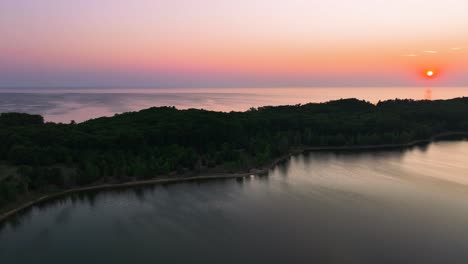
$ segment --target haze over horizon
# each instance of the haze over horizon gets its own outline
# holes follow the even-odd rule
[[[147,0],[123,1],[3,0],[0,5],[0,87],[163,87],[205,88],[212,87],[376,86],[466,86],[468,82],[468,22],[466,16],[468,2],[461,0],[416,0],[374,1],[368,0],[346,1],[335,0],[323,1],[293,0],[289,1],[243,0],[238,1],[192,0],[155,1]],[[425,78],[424,73],[430,70],[435,72],[433,78]]]

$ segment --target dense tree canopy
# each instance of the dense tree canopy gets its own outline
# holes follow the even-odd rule
[[[113,117],[93,119],[79,124],[67,124],[45,123],[41,116],[16,113],[5,113],[0,115],[0,162],[5,166],[15,166],[17,173],[0,177],[0,205],[16,199],[19,194],[35,191],[43,191],[53,188],[67,188],[99,182],[122,181],[166,175],[189,170],[193,171],[216,167],[227,171],[244,170],[267,162],[273,158],[288,152],[291,148],[303,146],[333,146],[406,143],[413,140],[427,138],[435,134],[448,131],[468,131],[468,97],[449,100],[429,101],[395,100],[380,102],[376,105],[363,101],[351,99],[301,105],[253,108],[249,111],[225,113],[193,109],[181,110],[171,107],[157,107],[135,112],[120,114]]]

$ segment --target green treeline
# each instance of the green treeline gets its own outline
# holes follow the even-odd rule
[[[468,131],[468,97],[459,99],[432,101],[392,100],[380,102],[376,105],[363,101],[351,99],[301,105],[253,108],[249,111],[225,113],[193,109],[181,110],[171,107],[157,107],[135,112],[120,114],[113,117],[93,119],[79,124],[67,124],[45,123],[41,116],[15,113],[0,114],[0,165],[8,174],[0,172],[0,207],[15,200],[24,194],[62,189],[102,182],[116,182],[152,178],[161,175],[172,175],[188,171],[199,171],[208,168],[217,168],[226,171],[245,170],[266,163],[296,147],[307,146],[332,146],[406,143],[413,140],[427,138],[435,134],[448,131]]]

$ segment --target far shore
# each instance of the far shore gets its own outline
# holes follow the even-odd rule
[[[252,169],[248,172],[211,174],[211,175],[197,176],[182,177],[172,176],[162,177],[150,180],[135,181],[113,184],[103,184],[71,189],[38,197],[0,215],[0,223],[17,214],[40,203],[52,200],[64,196],[72,194],[91,191],[104,190],[142,186],[149,185],[206,180],[227,179],[238,179],[269,174],[268,171],[288,159],[292,156],[301,154],[305,152],[324,151],[340,151],[367,150],[390,149],[413,147],[419,145],[431,143],[439,138],[454,136],[468,136],[468,132],[445,132],[431,137],[427,139],[413,141],[408,143],[400,144],[361,145],[352,146],[308,147],[304,147],[298,148],[286,155],[275,159],[267,165],[260,168]]]

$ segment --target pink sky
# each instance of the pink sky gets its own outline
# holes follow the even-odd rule
[[[464,0],[393,0],[318,1],[304,0],[244,0],[234,1],[212,0],[127,0],[74,1],[68,0],[2,0],[0,4],[0,86],[15,86],[142,87],[330,86],[363,86],[454,85],[462,86],[468,84],[468,26],[468,1]],[[436,77],[429,80],[422,75],[428,68],[436,71]]]

